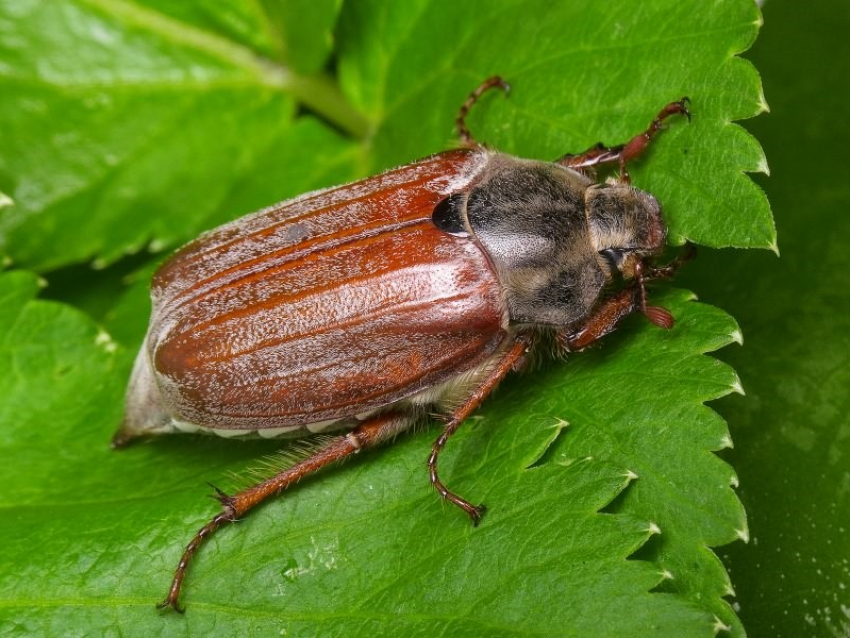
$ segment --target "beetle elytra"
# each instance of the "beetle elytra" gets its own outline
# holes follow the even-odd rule
[[[310,193],[237,220],[205,234],[170,257],[153,276],[151,321],[128,387],[124,424],[114,438],[116,448],[139,436],[184,431],[204,431],[226,436],[274,437],[338,431],[313,454],[263,482],[232,495],[218,493],[223,510],[196,534],[183,553],[163,606],[182,611],[178,599],[189,561],[207,536],[313,471],[391,438],[434,412],[445,415],[445,426],[428,457],[429,479],[442,497],[464,510],[476,525],[485,510],[446,488],[438,473],[438,457],[449,438],[509,371],[520,368],[543,334],[554,334],[560,352],[579,351],[615,329],[623,318],[638,311],[659,327],[670,328],[674,320],[666,309],[647,305],[645,281],[670,276],[683,259],[660,268],[650,261],[665,248],[666,230],[656,198],[631,186],[626,164],[640,155],[667,117],[689,114],[686,98],[666,105],[646,130],[619,147],[599,146],[549,163],[503,155],[474,142],[464,121],[471,106],[491,87],[509,88],[501,78],[492,77],[475,90],[461,108],[456,122],[462,146],[351,184]],[[595,167],[612,164],[618,174],[602,184],[596,181]]]

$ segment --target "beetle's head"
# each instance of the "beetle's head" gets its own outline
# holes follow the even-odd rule
[[[648,256],[660,253],[665,245],[666,231],[658,201],[651,195],[620,182],[613,181],[605,184],[595,184],[587,189],[585,197],[585,208],[593,246],[599,256],[600,263],[612,276],[618,272],[626,279],[633,278],[636,265]]]

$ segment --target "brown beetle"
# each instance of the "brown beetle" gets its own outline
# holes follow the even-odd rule
[[[648,266],[646,259],[663,251],[666,231],[656,199],[630,185],[626,163],[641,153],[666,117],[688,113],[686,98],[666,106],[643,133],[613,149],[601,145],[554,162],[526,160],[498,153],[474,143],[464,122],[468,110],[486,89],[509,86],[494,76],[473,92],[460,111],[456,124],[465,148],[447,151],[359,182],[302,195],[206,233],[168,259],[152,279],[153,317],[130,380],[124,424],[113,440],[118,447],[141,435],[200,430],[226,436],[258,435],[265,438],[333,430],[347,431],[323,444],[315,453],[266,481],[231,496],[218,493],[224,510],[203,527],[185,549],[163,607],[175,608],[189,561],[206,536],[313,471],[388,439],[434,412],[446,414],[446,424],[428,460],[431,481],[442,497],[463,509],[477,525],[484,511],[446,488],[438,476],[437,457],[448,439],[509,371],[519,368],[543,334],[554,335],[562,353],[582,349],[613,330],[621,319],[637,310],[665,329],[674,323],[668,310],[646,305],[645,280],[669,276],[682,260],[665,267]],[[616,163],[620,177],[597,184],[593,166]],[[607,293],[616,277],[625,283]]]

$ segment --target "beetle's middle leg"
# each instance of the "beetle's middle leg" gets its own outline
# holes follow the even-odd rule
[[[530,337],[523,335],[519,335],[504,354],[495,367],[482,382],[449,417],[443,432],[433,445],[428,461],[429,474],[431,482],[442,498],[456,505],[465,511],[470,517],[474,526],[478,525],[486,509],[484,505],[474,505],[448,489],[439,478],[437,464],[439,454],[449,438],[466,418],[477,408],[503,378],[512,370],[518,367],[531,345]]]
[[[646,148],[653,137],[661,128],[664,121],[671,116],[678,114],[686,115],[690,121],[691,115],[687,105],[690,99],[684,96],[681,100],[667,104],[656,116],[644,132],[640,133],[624,144],[611,147],[607,147],[600,143],[577,155],[567,154],[555,162],[569,168],[578,169],[592,168],[597,165],[617,163],[619,167],[621,181],[627,183],[631,181],[625,164],[640,155]]]

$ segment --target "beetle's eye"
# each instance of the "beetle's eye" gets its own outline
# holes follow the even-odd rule
[[[440,201],[435,207],[432,213],[432,221],[437,228],[449,234],[463,237],[468,236],[463,217],[463,207],[465,196],[463,193],[456,193]]]
[[[612,248],[608,248],[598,252],[607,262],[613,272],[619,272],[624,256],[623,251]]]

